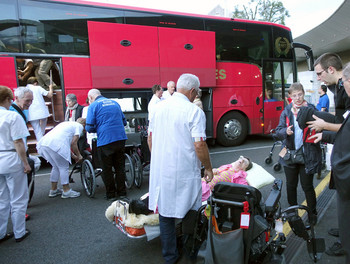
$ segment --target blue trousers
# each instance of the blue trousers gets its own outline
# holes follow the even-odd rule
[[[176,229],[175,222],[175,218],[164,217],[160,215],[159,214],[160,236],[162,248],[162,254],[166,264],[174,264],[177,260],[179,257],[178,249],[177,248]]]

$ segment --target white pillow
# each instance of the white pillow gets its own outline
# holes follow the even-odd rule
[[[253,167],[249,170],[247,171],[247,175],[246,179],[249,185],[254,187],[258,189],[269,184],[273,183],[275,179],[275,177],[273,176],[261,166],[253,162],[252,161]]]

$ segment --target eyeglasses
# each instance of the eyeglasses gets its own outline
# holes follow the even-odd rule
[[[316,72],[317,76],[321,76],[322,74],[325,70],[323,70],[319,72]]]

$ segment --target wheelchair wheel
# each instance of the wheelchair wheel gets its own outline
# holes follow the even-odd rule
[[[279,163],[275,163],[273,167],[274,171],[276,171],[277,172],[281,170],[281,164]]]
[[[85,159],[82,164],[81,167],[81,180],[87,196],[89,197],[93,197],[95,192],[96,186],[96,178],[94,169],[91,162],[89,160]]]
[[[126,175],[125,182],[126,188],[129,189],[133,186],[135,178],[134,164],[133,163],[132,159],[129,155],[125,153],[125,177]]]
[[[135,179],[135,183],[136,187],[140,188],[142,184],[143,180],[143,168],[142,163],[140,157],[137,153],[133,153],[132,157],[134,165]]]
[[[269,157],[266,157],[265,162],[267,164],[271,164],[272,163],[272,159],[271,156],[267,156]]]

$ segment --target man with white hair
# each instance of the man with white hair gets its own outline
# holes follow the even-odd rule
[[[97,146],[100,154],[102,170],[102,178],[106,188],[106,199],[112,201],[117,199],[116,194],[121,198],[126,197],[125,174],[125,142],[127,138],[124,127],[127,123],[124,115],[119,104],[115,101],[102,96],[99,90],[95,89],[91,89],[88,93],[88,97],[90,104],[87,115],[86,124],[86,131],[93,133],[97,133]],[[115,179],[113,176],[112,168],[113,166],[116,173]]]
[[[158,207],[163,258],[165,259],[165,263],[174,263],[178,260],[179,256],[176,244],[176,236],[175,219],[182,219],[191,209],[196,210],[201,206],[201,182],[200,163],[205,167],[205,178],[208,182],[212,180],[213,176],[212,167],[207,146],[205,139],[206,119],[203,111],[192,103],[198,93],[200,84],[197,76],[190,74],[182,74],[177,83],[177,91],[169,99],[159,102],[155,107],[150,119],[149,128],[148,144],[151,151],[151,159],[149,193],[149,209],[155,211]]]
[[[18,87],[14,92],[15,97],[15,101],[14,102],[11,106],[9,110],[14,111],[16,111],[22,116],[26,124],[28,121],[28,110],[33,100],[33,92],[27,87]]]
[[[173,95],[175,91],[175,82],[173,81],[169,81],[167,84],[167,91],[163,92],[162,97],[164,99],[166,99]]]

